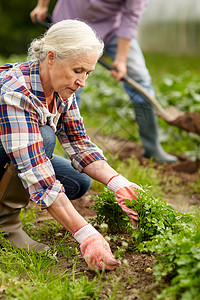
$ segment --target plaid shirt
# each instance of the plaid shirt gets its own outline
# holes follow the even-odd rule
[[[41,206],[41,208],[46,208],[52,204],[60,192],[64,192],[64,188],[60,182],[56,179],[53,167],[45,152],[39,126],[48,125],[52,127],[60,142],[66,152],[69,156],[74,167],[81,172],[87,165],[97,160],[105,159],[101,150],[94,144],[90,140],[86,134],[76,101],[75,94],[66,99],[61,98],[59,94],[55,93],[53,114],[49,112],[47,102],[43,90],[39,74],[38,61],[30,61],[25,63],[7,64],[0,67],[0,88],[1,92],[0,113],[0,135],[1,141],[6,152],[18,170],[20,178],[24,186],[30,195],[30,198]]]

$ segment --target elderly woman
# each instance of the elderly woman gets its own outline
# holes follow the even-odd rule
[[[4,164],[12,162],[24,187],[32,200],[38,204],[42,209],[46,209],[50,215],[69,231],[80,244],[81,252],[90,269],[114,269],[120,264],[114,257],[108,244],[100,233],[79,214],[72,205],[70,200],[79,198],[87,192],[92,178],[106,185],[110,190],[114,192],[118,203],[131,219],[135,229],[138,218],[137,212],[130,209],[122,202],[126,199],[132,199],[137,193],[138,186],[130,182],[108,165],[102,152],[90,139],[86,134],[76,101],[75,94],[79,87],[83,87],[88,76],[95,68],[97,61],[103,50],[103,43],[97,37],[94,31],[86,23],[76,20],[65,20],[55,24],[46,32],[42,38],[34,40],[30,45],[29,54],[35,59],[24,63],[6,64],[0,68],[0,82],[1,92],[0,115],[0,177],[5,173]],[[14,198],[0,204],[0,229],[4,232],[8,232],[8,239],[18,247],[31,248],[36,251],[45,250],[46,246],[31,239],[22,229],[21,223],[18,217],[21,208],[26,206],[26,200],[22,198],[18,204]],[[71,160],[52,154],[55,146],[55,135]]]

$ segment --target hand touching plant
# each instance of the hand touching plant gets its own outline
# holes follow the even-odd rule
[[[80,243],[80,247],[82,255],[91,270],[96,270],[94,269],[102,270],[104,269],[109,270],[113,270],[117,268],[120,264],[121,263],[117,260],[115,258],[111,251],[110,247],[108,243],[103,237],[91,224],[87,224],[73,234],[74,238]]]
[[[132,200],[133,198],[137,200],[138,190],[143,190],[138,185],[129,181],[124,177],[120,174],[119,174],[110,178],[110,179],[107,185],[107,188],[112,191],[115,192],[115,196],[118,203],[121,207],[124,212],[129,216],[132,222],[133,228],[134,229],[138,228],[137,227],[137,222],[139,219],[137,212],[132,209],[127,207],[124,202],[124,201],[128,199]]]

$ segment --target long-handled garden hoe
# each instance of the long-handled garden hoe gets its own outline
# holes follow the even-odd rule
[[[167,109],[165,110],[154,97],[150,95],[145,88],[144,88],[134,80],[127,76],[126,76],[124,77],[123,77],[122,81],[126,82],[136,90],[146,97],[152,104],[155,108],[158,115],[168,123],[171,125],[176,126],[189,132],[192,132],[197,134],[200,135],[200,115],[198,112],[188,113],[184,113],[179,110],[173,106],[171,106]],[[51,20],[51,16],[47,16],[47,22],[41,21],[36,18],[38,17],[35,17],[37,23],[43,27],[43,28],[47,29],[51,26],[52,22]],[[109,64],[102,58],[101,57],[98,61],[101,65],[105,67],[106,69],[111,70],[114,68]]]

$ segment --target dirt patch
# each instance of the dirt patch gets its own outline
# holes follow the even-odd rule
[[[106,136],[97,136],[95,132],[94,134],[91,130],[90,134],[92,141],[93,141],[100,146],[99,147],[106,153],[104,154],[110,153],[119,155],[119,158],[122,160],[129,158],[134,157],[138,159],[142,165],[147,165],[149,164],[149,160],[142,157],[143,148],[142,146],[132,142],[128,140],[120,139],[114,138],[116,137]],[[178,155],[171,153],[172,154],[178,158],[178,162],[171,164],[164,164],[166,167],[166,172],[168,171],[167,170],[176,172],[190,174],[197,173],[200,168],[200,160],[193,161],[185,155],[184,154]],[[156,162],[155,164],[154,163],[155,167],[157,166]]]
[[[142,300],[149,299],[147,300],[155,299],[155,294],[160,291],[162,285],[157,283],[152,269],[155,259],[153,255],[149,255],[136,253],[128,249],[124,255],[126,261],[126,265],[122,259],[122,263],[115,271],[106,271],[102,276],[102,288],[98,299],[108,299],[112,291],[117,288],[115,299],[130,299],[128,300],[138,299]],[[59,262],[59,270],[64,270],[71,273],[75,258],[77,263],[76,273],[78,278],[80,273],[86,275],[91,281],[97,275],[95,271],[91,271],[82,257],[80,251],[74,255],[73,253],[69,259],[61,252],[57,253],[57,257]],[[41,240],[45,243],[54,246],[59,243],[61,238],[65,236],[66,230],[61,228],[57,234],[50,230],[47,235],[42,235]],[[120,234],[117,240],[113,241],[112,238],[110,242],[111,249],[113,253],[117,250],[117,246],[121,246],[122,239],[127,236]],[[65,239],[64,238],[63,249],[67,249],[69,246],[73,249],[77,244],[74,239],[69,237]]]

